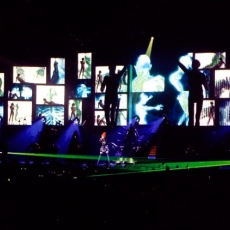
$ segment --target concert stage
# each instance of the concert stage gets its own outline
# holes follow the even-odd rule
[[[229,165],[230,155],[230,127],[197,127],[173,126],[163,118],[162,118],[150,125],[136,127],[135,133],[138,135],[131,136],[131,145],[124,151],[127,138],[129,134],[129,127],[118,126],[113,129],[109,129],[105,127],[94,127],[93,129],[83,126],[77,126],[78,130],[81,135],[80,140],[80,150],[78,143],[72,142],[74,129],[72,128],[69,136],[67,137],[68,130],[66,131],[61,127],[56,127],[53,134],[54,127],[44,127],[43,138],[45,141],[41,142],[41,151],[31,148],[25,147],[32,144],[30,142],[26,143],[25,132],[21,136],[17,134],[21,131],[18,129],[15,136],[12,135],[13,132],[8,132],[8,136],[4,138],[8,145],[8,152],[7,156],[9,161],[17,161],[23,164],[32,164],[37,163],[45,165],[56,164],[64,168],[70,165],[80,170],[83,168],[88,176],[92,175],[96,176],[103,175],[115,175],[142,173],[148,173],[169,170],[177,170],[207,167],[216,167]],[[107,132],[109,151],[110,165],[108,161],[106,154],[102,154],[102,157],[98,163],[100,148],[99,140],[102,132]],[[54,141],[57,148],[53,148]],[[42,146],[45,142],[45,148]],[[56,151],[48,151],[52,149]]]

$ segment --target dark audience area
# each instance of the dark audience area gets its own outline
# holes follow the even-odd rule
[[[105,176],[115,169],[90,165],[78,164],[77,162],[65,164],[54,162],[49,164],[33,163],[26,162],[22,165],[17,160],[0,164],[0,189],[1,193],[0,206],[0,229],[40,229],[44,228],[55,229],[99,229],[104,228],[111,229],[115,228],[120,229],[174,229],[180,227],[184,229],[191,228],[220,228],[229,225],[230,183],[230,171],[226,168],[215,167],[211,168],[178,170],[174,171],[168,170],[160,172],[128,174]]]

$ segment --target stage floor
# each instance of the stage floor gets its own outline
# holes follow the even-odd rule
[[[22,153],[8,152],[7,159],[8,163],[16,162],[24,168],[28,166],[39,165],[49,168],[54,166],[59,169],[58,176],[64,176],[67,172],[69,168],[74,169],[76,176],[93,177],[109,176],[146,173],[151,173],[168,171],[197,169],[201,168],[226,167],[226,168],[230,167],[230,160],[191,160],[158,158],[154,159],[150,159],[142,157],[110,157],[110,162],[107,161],[107,157],[103,156],[98,164],[98,157],[92,155],[84,156],[86,155],[79,156],[81,155],[51,154],[45,154]],[[84,172],[82,175],[82,170]],[[63,169],[62,171],[59,170]]]

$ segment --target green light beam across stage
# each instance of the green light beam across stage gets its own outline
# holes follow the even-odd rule
[[[76,155],[62,154],[58,154],[42,153],[22,153],[8,152],[9,155],[25,156],[30,157],[39,157],[52,158],[69,159],[76,159],[93,160],[97,160],[98,156],[86,155]]]
[[[150,173],[162,171],[166,171],[166,169],[173,170],[181,170],[201,168],[205,168],[225,166],[230,166],[230,160],[205,161],[187,161],[183,162],[179,161],[167,161],[167,159],[153,160],[148,160],[145,158],[130,158],[114,157],[110,157],[111,161],[117,162],[119,163],[115,166],[116,172],[107,173],[90,175],[88,177],[110,176],[115,175],[120,175],[140,173]],[[57,158],[61,159],[84,160],[90,160],[97,161],[98,156],[88,155],[75,155],[61,154],[29,153],[18,153],[10,152],[7,154],[17,156],[38,157]],[[107,157],[102,156],[103,160],[107,161]],[[118,160],[122,160],[122,162]]]
[[[129,167],[125,167],[122,172],[98,174],[90,175],[87,177],[97,177],[118,175],[122,175],[146,173],[151,173],[155,172],[166,171],[167,167],[168,167],[170,171],[181,170],[195,169],[202,168],[218,167],[223,166],[228,166],[230,165],[230,161],[204,161],[202,162],[172,162],[174,163],[170,162],[164,164],[159,167],[159,163],[145,164],[139,164]]]

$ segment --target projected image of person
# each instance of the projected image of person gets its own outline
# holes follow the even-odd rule
[[[51,104],[55,104],[56,103],[55,100],[54,100],[57,95],[57,93],[55,89],[54,88],[50,88],[48,93],[47,94],[47,98],[43,98],[44,104],[50,103]]]
[[[98,109],[101,108],[99,109],[104,109],[104,104],[101,98],[98,103]]]
[[[105,126],[106,124],[106,122],[104,117],[100,118],[102,117],[99,115],[97,115],[97,117],[96,121],[98,126]]]
[[[27,82],[23,79],[23,78],[19,72],[16,77],[16,81],[18,81],[22,84]]]
[[[80,123],[82,112],[80,108],[81,106],[81,101],[79,100],[74,100],[74,102],[70,104],[70,111],[69,120],[74,120],[76,117]]]
[[[164,91],[165,83],[165,79],[164,77],[160,75],[152,76],[150,73],[150,71],[152,67],[151,61],[148,55],[144,54],[138,57],[136,64],[134,67],[136,71],[137,76],[133,79],[132,84],[132,92],[160,92]]]
[[[200,67],[203,69],[216,69],[225,68],[226,64],[225,62],[226,58],[226,54],[224,53],[195,53],[195,59],[197,59],[199,60],[201,64]]]
[[[15,107],[14,103],[11,103],[10,106],[10,111],[9,120],[9,124],[14,124],[14,123],[13,120],[14,122],[15,111]]]
[[[79,74],[79,78],[83,78],[84,77],[85,69],[85,60],[83,57],[80,62],[80,69]]]
[[[179,66],[174,72],[169,75],[169,82],[173,85],[176,90],[178,94],[177,97],[177,101],[179,104],[182,110],[182,114],[179,115],[179,118],[177,122],[177,125],[181,125],[184,124],[187,126],[188,126],[189,118],[188,103],[188,99],[189,93],[186,84],[183,80],[184,72]],[[188,54],[181,57],[180,57],[179,61],[182,63],[188,68],[190,67],[192,62],[192,58],[190,54]]]
[[[99,72],[97,75],[96,88],[96,92],[99,92],[99,90],[101,87],[103,80],[102,72],[100,69]]]
[[[226,64],[223,59],[223,57],[220,57],[217,64],[212,68],[216,69],[223,68]]]
[[[200,117],[203,105],[203,90],[202,85],[207,91],[208,89],[207,79],[206,77],[204,73],[203,73],[199,70],[200,62],[196,59],[195,58],[192,62],[192,69],[188,68],[183,64],[179,61],[177,61],[178,66],[185,72],[188,78],[189,92],[188,102],[189,120],[189,126],[193,126],[194,120],[193,118],[194,114],[194,105],[196,102],[196,105],[195,126],[200,126]]]
[[[76,98],[87,98],[88,97],[88,93],[87,86],[84,84],[78,84],[76,88]]]
[[[123,74],[120,80],[120,84],[118,90],[120,92],[127,92],[128,88],[128,70],[127,68],[124,74]],[[118,69],[117,72],[120,72],[120,69]]]
[[[45,98],[43,98],[43,101],[45,105],[56,105],[58,104],[52,101],[49,101]]]
[[[116,124],[115,117],[116,119],[115,112],[116,108],[118,105],[118,90],[120,82],[120,80],[126,69],[128,65],[124,66],[122,70],[115,74],[116,66],[112,64],[109,67],[109,75],[105,76],[102,83],[101,88],[101,92],[104,92],[105,88],[106,89],[105,93],[105,97],[104,106],[105,116],[106,122],[108,127],[114,127]]]
[[[36,88],[36,104],[51,105],[64,105],[64,86],[52,86],[54,87],[49,86],[37,85]]]
[[[15,121],[17,121],[18,117],[19,106],[18,103],[15,105]]]
[[[141,93],[139,96],[139,100],[135,105],[135,115],[139,117],[139,124],[144,124],[142,125],[148,124],[147,117],[149,111],[153,111],[154,110],[158,111],[163,110],[163,106],[164,105],[160,104],[156,106],[151,106],[147,105],[147,102],[154,97],[152,96],[154,95],[147,96],[149,95],[145,93]]]
[[[51,82],[54,84],[57,84],[59,80],[59,76],[58,63],[56,60],[54,63],[54,68],[53,73],[51,78]]]
[[[73,120],[76,116],[76,107],[75,103],[72,103],[71,107],[70,120]]]
[[[208,116],[209,117],[208,120],[207,125],[211,124],[210,123],[210,121],[214,122],[212,123],[215,124],[214,120],[215,122],[215,107],[213,102],[210,102],[210,104]]]

